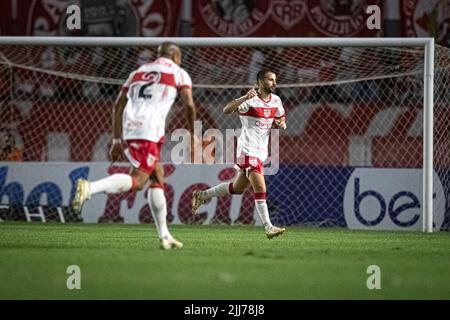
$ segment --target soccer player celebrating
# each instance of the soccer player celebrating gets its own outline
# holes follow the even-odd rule
[[[81,178],[77,182],[76,192],[72,205],[73,209],[77,212],[81,212],[83,205],[92,195],[103,192],[109,194],[119,193],[142,190],[150,177],[151,182],[147,198],[156,226],[160,242],[160,247],[165,250],[182,248],[183,244],[172,236],[168,229],[166,218],[167,214],[166,201],[163,188],[164,182],[163,166],[159,163],[161,146],[163,145],[166,118],[174,102],[178,91],[187,112],[188,128],[193,138],[194,122],[196,115],[196,111],[192,95],[192,82],[190,77],[184,69],[180,67],[182,54],[180,49],[175,43],[165,42],[158,47],[158,60],[143,65],[131,73],[123,86],[113,108],[113,138],[110,154],[113,161],[117,161],[123,152],[128,159],[132,167],[129,174],[114,174],[102,179],[90,182]],[[127,147],[123,151],[123,144]]]
[[[228,103],[223,110],[226,115],[238,111],[242,125],[242,132],[238,139],[237,150],[237,166],[240,171],[234,182],[220,184],[204,191],[194,190],[192,200],[192,210],[195,215],[200,206],[211,198],[223,196],[227,194],[242,194],[249,185],[253,188],[257,212],[265,228],[266,234],[269,239],[282,234],[286,229],[273,226],[270,220],[266,199],[266,187],[263,170],[263,163],[268,155],[268,145],[270,133],[273,123],[278,127],[286,129],[284,108],[279,97],[273,93],[276,87],[276,74],[269,70],[263,70],[257,73],[257,92],[254,87],[245,95]]]

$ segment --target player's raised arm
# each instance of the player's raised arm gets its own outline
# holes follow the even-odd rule
[[[257,95],[256,89],[254,88],[253,88],[247,92],[246,95],[243,96],[230,102],[224,107],[223,112],[226,114],[230,114],[236,111],[241,104],[246,101],[252,98]]]

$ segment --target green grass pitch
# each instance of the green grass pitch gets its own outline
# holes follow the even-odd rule
[[[0,299],[198,299],[246,299],[281,299],[285,300],[310,299],[450,299],[450,235],[447,231],[438,233],[357,231],[334,228],[307,228],[289,227],[283,236],[270,240],[266,239],[262,227],[214,226],[170,226],[172,233],[184,243],[184,249],[176,251],[163,251],[159,249],[154,225],[128,225],[13,223],[2,222],[0,226]],[[78,265],[81,270],[81,290],[68,290],[65,283],[70,275],[65,272],[69,265]],[[369,290],[366,285],[368,265],[379,265],[381,272],[381,289]]]

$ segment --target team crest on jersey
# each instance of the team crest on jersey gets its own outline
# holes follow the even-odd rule
[[[450,0],[404,0],[401,10],[405,17],[406,32],[408,37],[435,37],[436,41],[444,45],[450,45],[450,15],[445,13],[450,13]]]
[[[267,19],[270,13],[270,5],[269,1],[244,0],[240,1],[202,0],[198,2],[200,12],[205,22],[211,30],[221,36],[245,36],[250,34],[257,30]]]
[[[129,1],[117,0],[33,0],[28,11],[27,34],[34,36],[75,35],[73,31],[68,31],[65,23],[67,18],[66,9],[69,5],[77,5],[81,7],[82,23],[82,30],[78,33],[96,36],[169,36],[171,31],[173,11],[170,0],[153,1],[141,0],[129,0]]]
[[[264,114],[265,118],[268,118],[271,114],[271,110],[269,109],[264,109]]]
[[[352,36],[359,32],[366,27],[366,15],[365,10],[368,5],[379,5],[381,1],[379,0],[306,0],[307,9],[307,13],[312,24],[323,33],[329,36]]]
[[[291,1],[285,0],[277,0],[272,2],[272,18],[282,26],[285,30],[289,30],[303,19],[305,15],[306,11],[304,0]]]

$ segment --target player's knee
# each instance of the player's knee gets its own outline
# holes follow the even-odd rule
[[[238,195],[242,194],[245,190],[245,188],[241,188],[237,187],[239,188],[234,188],[233,191],[234,191],[233,194],[237,194]]]
[[[159,176],[157,177],[151,178],[151,180],[152,182],[157,184],[160,185],[164,185],[165,183],[165,179],[163,177]]]
[[[145,184],[139,181],[140,182],[137,182],[134,188],[135,191],[139,191],[143,190]]]
[[[143,190],[144,186],[145,186],[146,182],[147,179],[143,179],[139,177],[133,177],[132,190],[135,191],[139,191]]]
[[[158,164],[155,169],[152,173],[150,177],[150,179],[156,183],[163,185],[164,185],[165,181],[164,176],[164,170],[163,166]]]
[[[230,183],[228,187],[228,190],[230,194],[238,194],[238,195],[242,194],[245,190],[246,189],[245,186],[236,185],[235,183]]]

